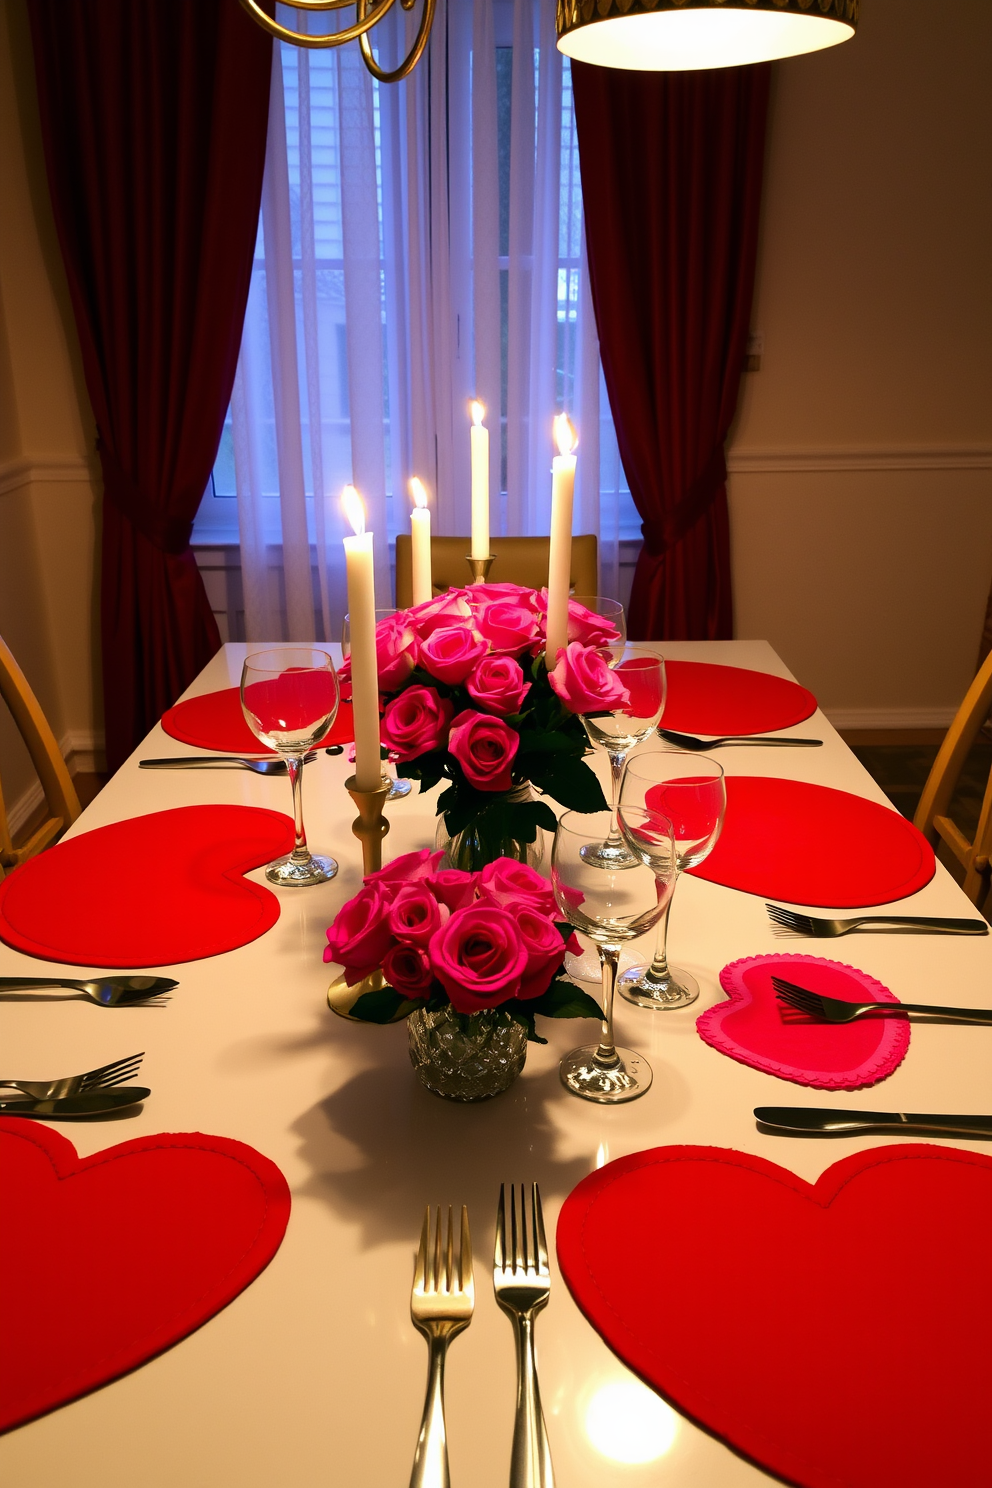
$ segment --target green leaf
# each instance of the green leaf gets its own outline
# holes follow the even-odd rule
[[[598,1003],[588,994],[570,982],[558,979],[552,983],[546,992],[539,998],[532,1000],[528,1005],[534,1012],[546,1017],[559,1018],[593,1018],[602,1020],[604,1014]]]
[[[532,772],[532,782],[565,808],[585,813],[607,810],[608,804],[597,776],[582,759],[556,756],[553,763],[543,770]]]
[[[533,1012],[529,1010],[532,1004],[514,1001],[504,1005],[511,1018],[526,1029],[528,1041],[540,1044],[547,1044],[548,1040],[537,1033]]]
[[[391,987],[386,987],[381,989],[364,993],[359,996],[350,1010],[351,1016],[360,1020],[380,1024],[386,1024],[408,1015],[422,1004],[404,998]]]
[[[583,747],[573,738],[559,731],[524,730],[520,736],[520,744],[517,757],[528,757],[532,755],[581,755]]]

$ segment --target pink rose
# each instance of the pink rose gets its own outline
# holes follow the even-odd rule
[[[568,611],[567,632],[569,642],[576,641],[585,646],[600,647],[618,641],[620,634],[615,624],[585,607],[574,599],[569,599]]]
[[[518,662],[510,656],[489,655],[484,657],[477,665],[466,682],[466,689],[475,702],[487,712],[501,716],[518,713],[532,684],[524,680],[524,673]]]
[[[399,942],[426,948],[433,934],[440,929],[449,916],[450,910],[438,901],[425,881],[401,887],[394,900],[388,918],[389,928]]]
[[[461,767],[467,781],[478,789],[486,791],[506,791],[512,787],[511,766],[519,746],[519,736],[501,720],[467,708],[452,720],[447,747]]]
[[[444,594],[409,609],[406,614],[418,637],[423,641],[439,628],[454,626],[471,617],[472,611],[461,590],[448,590]]]
[[[471,624],[463,624],[456,627],[437,628],[421,643],[420,654],[421,665],[434,676],[451,686],[461,683],[473,670],[480,659],[486,655],[488,644]]]
[[[560,652],[554,669],[549,672],[549,683],[566,707],[575,714],[622,710],[630,701],[629,692],[616,672],[610,669],[606,653],[582,646],[579,642],[570,642],[566,649]]]
[[[434,980],[433,972],[426,952],[418,947],[406,943],[393,946],[383,959],[382,968],[385,979],[398,993],[409,999],[421,999],[429,996]]]
[[[348,985],[353,985],[380,966],[393,941],[388,922],[391,895],[379,883],[361,888],[358,894],[341,908],[327,934],[328,945],[324,952],[323,960],[336,962],[344,968]]]
[[[530,907],[546,916],[556,914],[556,903],[551,885],[534,869],[527,864],[503,856],[482,868],[479,880],[480,896],[484,896],[495,905],[515,913],[518,906]]]
[[[445,869],[433,873],[427,881],[436,898],[449,909],[453,911],[465,907],[474,901],[477,875],[471,872],[455,869]]]
[[[419,755],[441,747],[445,741],[454,711],[451,701],[441,698],[434,688],[413,685],[387,704],[381,723],[381,739],[388,749],[394,750],[399,761],[415,760]]]
[[[410,622],[408,613],[401,611],[380,621],[376,628],[376,652],[379,689],[383,692],[391,692],[402,686],[417,663],[419,647],[418,638]]]
[[[496,1006],[518,995],[522,977],[528,965],[528,955],[512,915],[489,906],[474,905],[454,912],[447,922],[432,938],[429,948],[430,964],[456,1010],[465,1014]]]
[[[528,606],[537,612],[539,608],[539,596],[533,589],[506,582],[472,584],[465,594],[471,604],[511,601],[520,603]]]
[[[432,852],[428,849],[422,849],[398,856],[384,867],[364,879],[364,884],[380,883],[384,885],[403,886],[427,879],[436,869],[443,855],[443,851]]]
[[[523,1000],[541,996],[547,989],[555,973],[560,969],[567,948],[554,923],[543,913],[533,908],[523,907],[514,911],[513,917],[528,957],[518,996]]]
[[[516,599],[495,601],[478,609],[475,616],[475,623],[479,632],[490,644],[494,651],[518,654],[528,649],[539,638],[540,626],[538,614],[533,607]]]

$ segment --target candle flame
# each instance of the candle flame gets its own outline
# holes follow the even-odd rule
[[[409,487],[410,491],[413,498],[414,506],[419,509],[426,509],[428,505],[428,496],[424,484],[417,476],[410,478]]]
[[[364,536],[366,528],[366,515],[363,501],[354,485],[349,484],[344,487],[342,494],[342,506],[345,514],[356,536]]]
[[[482,426],[486,411],[484,404],[477,400],[473,400],[470,404],[470,410],[474,425],[478,428]]]
[[[564,412],[556,416],[554,423],[554,435],[560,455],[564,456],[572,454],[577,444],[577,433],[568,416]]]

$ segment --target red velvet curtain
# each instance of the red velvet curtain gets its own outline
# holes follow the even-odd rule
[[[272,42],[234,0],[29,0],[42,127],[51,194],[98,432],[104,479],[101,624],[108,764],[115,769],[219,647],[220,638],[189,543],[192,522],[211,472],[233,383],[254,251],[265,151]]]
[[[724,442],[735,411],[745,355],[754,277],[770,70],[768,65],[687,73],[636,73],[572,62],[572,69],[591,286],[604,369],[623,465],[642,524],[644,542],[635,573],[628,622],[630,636],[642,639],[721,639],[733,633]]]

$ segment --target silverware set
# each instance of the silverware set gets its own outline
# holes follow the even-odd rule
[[[82,1073],[49,1081],[35,1081],[0,1076],[0,1088],[20,1091],[20,1098],[0,1098],[0,1113],[10,1115],[42,1116],[63,1115],[96,1115],[138,1103],[149,1095],[150,1091],[143,1087],[121,1087],[138,1072],[143,1057],[143,1052]]]
[[[766,903],[766,909],[774,928],[786,934],[815,938],[834,938],[856,931],[871,931],[968,935],[988,935],[990,926],[984,919],[968,919],[915,916],[865,915],[844,919],[822,918],[794,911],[775,904]]]
[[[904,1017],[910,1013],[926,1021],[957,1022],[992,1026],[992,1010],[949,1007],[901,1002],[896,1003],[876,1002],[851,1002],[816,993],[773,974],[771,980],[779,1001],[794,1010],[817,1020],[834,1024],[844,1024],[862,1020],[867,1017]]]
[[[533,1184],[528,1197],[521,1185],[518,1210],[515,1187],[511,1189],[508,1224],[505,1185],[501,1187],[497,1218],[493,1274],[496,1302],[513,1323],[517,1358],[517,1396],[509,1488],[554,1488],[554,1477],[539,1392],[533,1327],[537,1313],[547,1304],[550,1292],[550,1269],[539,1188]],[[410,1482],[412,1488],[451,1488],[444,1411],[444,1372],[448,1345],[472,1320],[475,1299],[472,1251],[467,1208],[461,1207],[459,1246],[455,1253],[453,1209],[449,1206],[444,1224],[440,1207],[434,1220],[427,1207],[416,1260],[411,1298],[411,1319],[429,1343],[428,1381],[423,1415]]]

